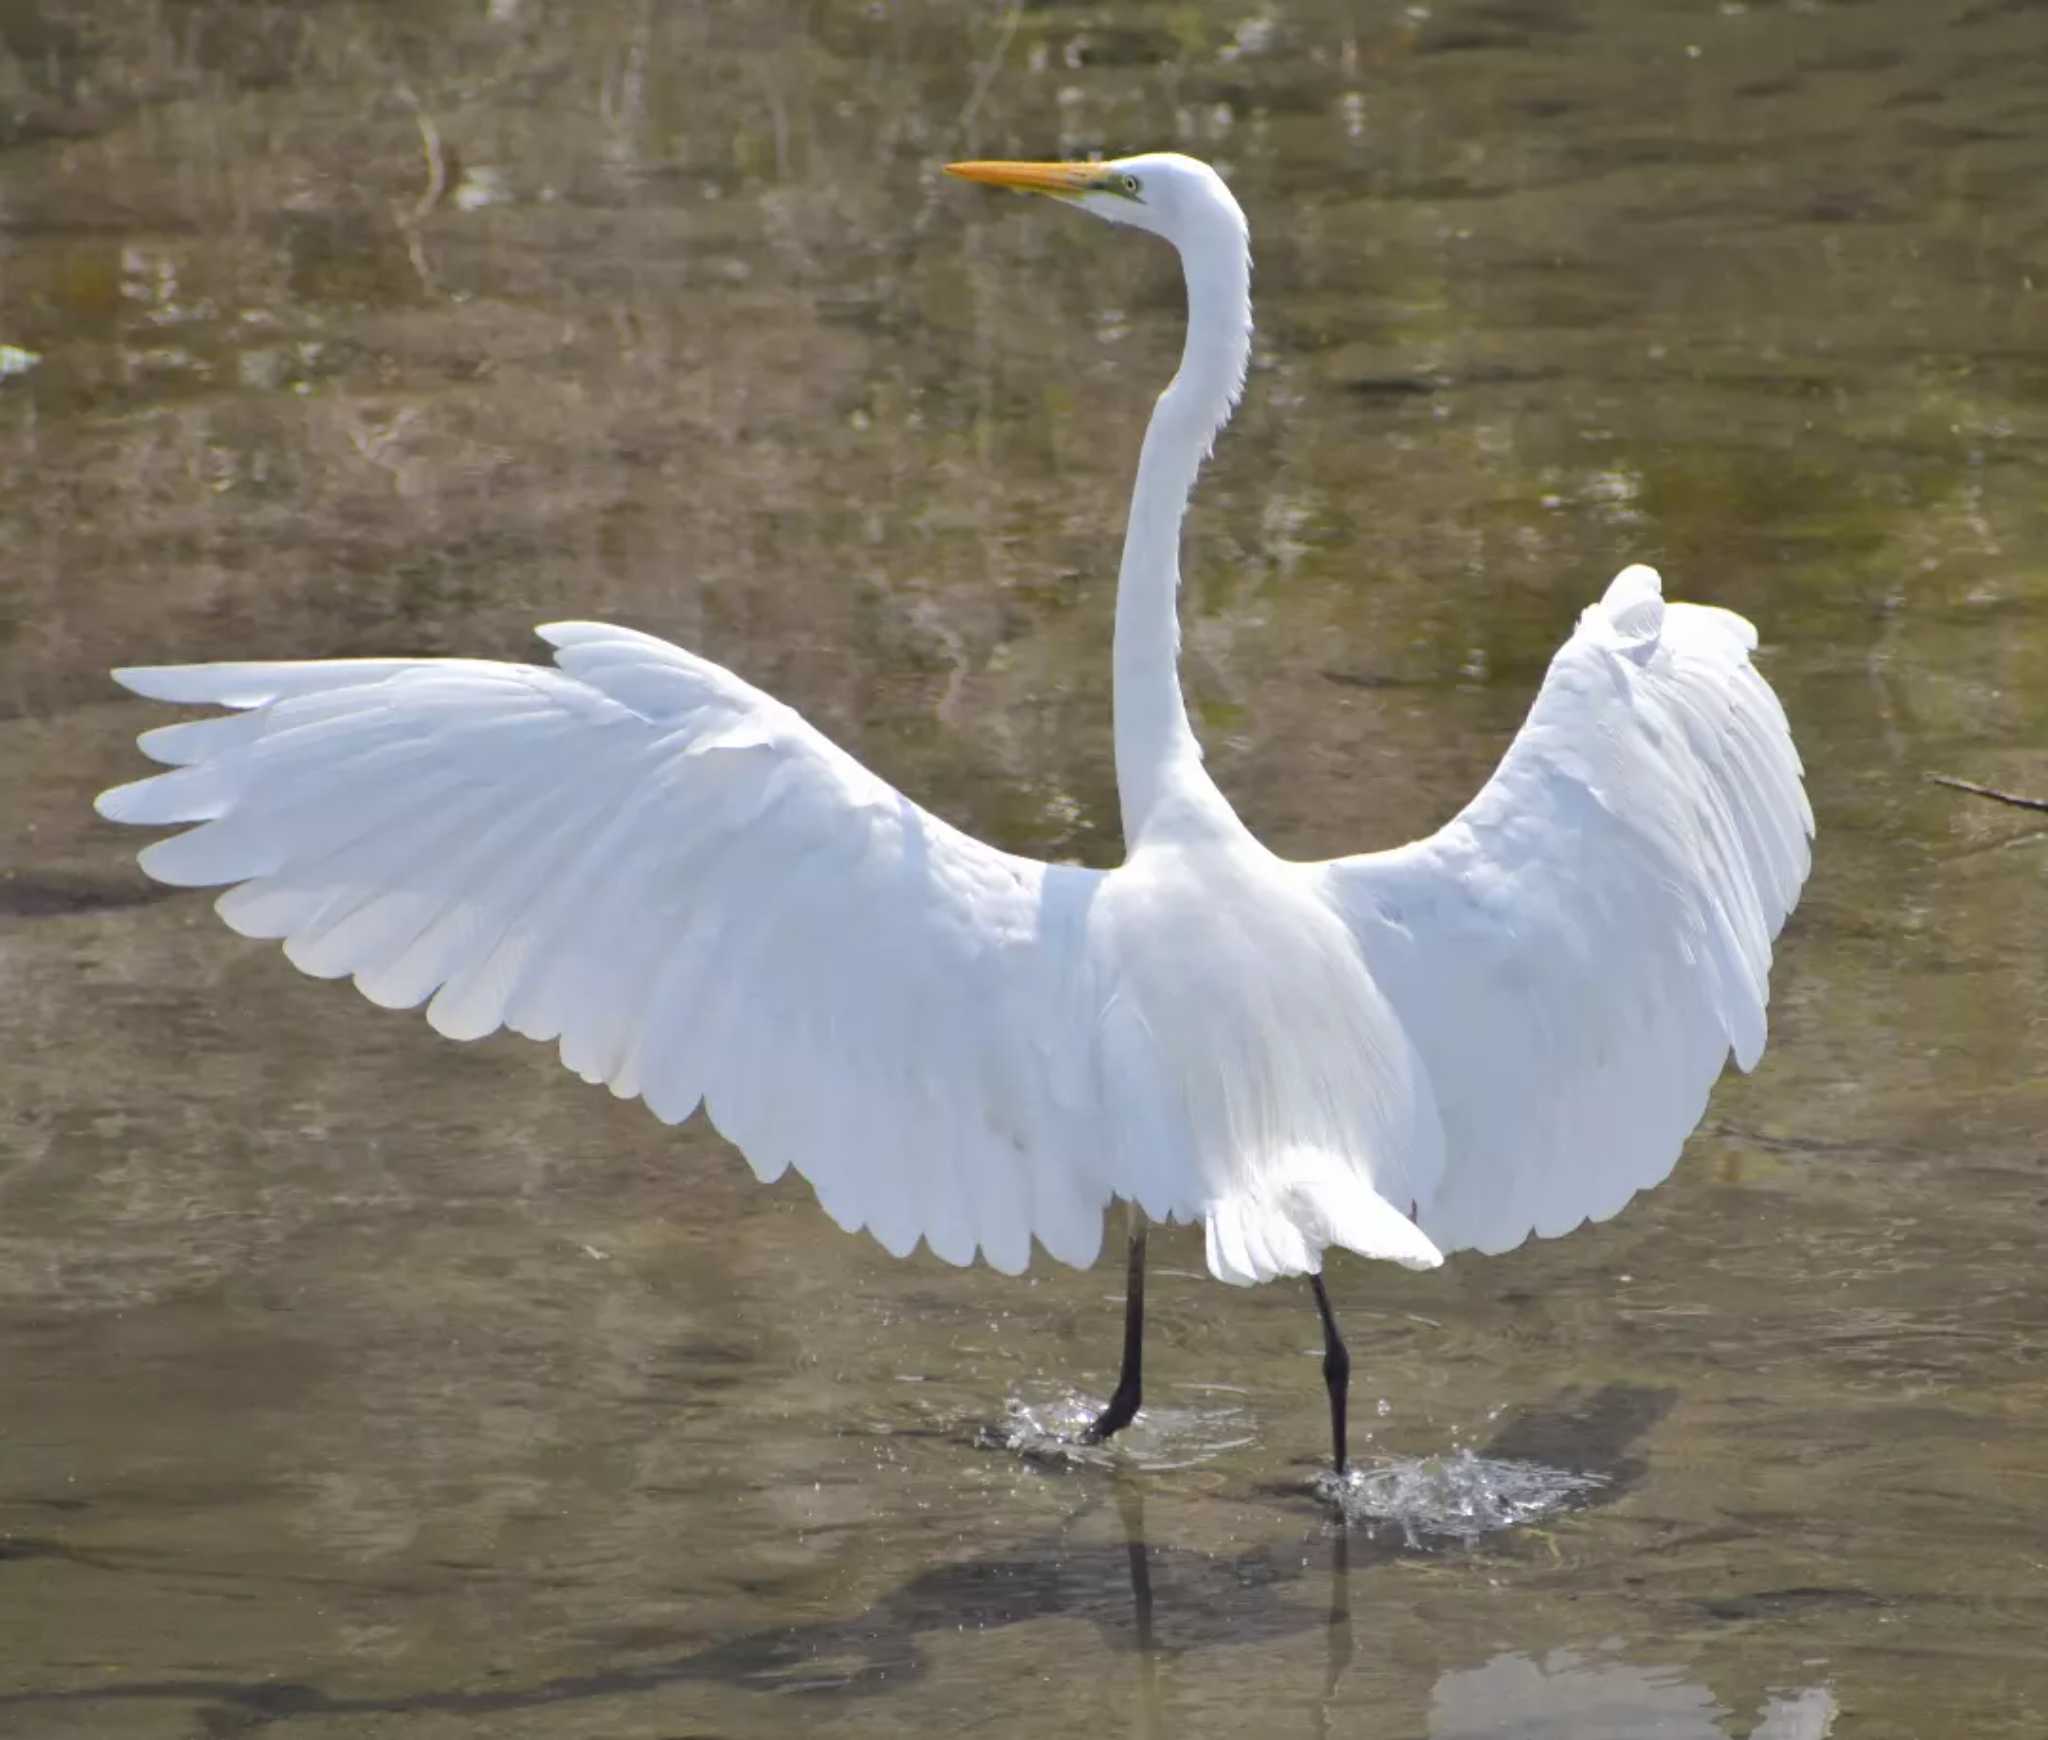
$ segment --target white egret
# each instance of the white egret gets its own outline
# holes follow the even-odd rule
[[[1178,540],[1191,484],[1242,389],[1251,334],[1247,225],[1221,178],[1189,157],[1155,153],[1093,164],[954,164],[965,179],[1041,193],[1174,243],[1186,274],[1186,349],[1143,438],[1118,581],[1113,650],[1115,762],[1128,856],[1108,872],[1036,862],[975,841],[893,790],[786,707],[722,667],[634,630],[577,621],[542,628],[554,666],[415,658],[147,667],[115,673],[139,695],[234,711],[145,733],[140,747],[173,770],[103,793],[100,813],[123,823],[199,823],[140,854],[159,881],[230,887],[217,910],[241,934],[282,940],[292,962],[468,1040],[502,1027],[558,1044],[565,1066],[678,1122],[700,1105],[764,1180],[796,1166],[840,1226],[868,1229],[888,1250],[1023,1270],[1034,1240],[1068,1264],[1092,1264],[1112,1197],[1134,1205],[1122,1374],[1091,1435],[1108,1437],[1139,1407],[1145,1217],[1202,1223],[1210,1272],[1229,1283],[1308,1276],[1324,1327],[1335,1467],[1344,1470],[1347,1355],[1319,1273],[1329,1245],[1419,1268],[1607,1217],[1670,1170],[1728,1056],[1750,1068],[1763,1048],[1770,946],[1807,876],[1812,819],[1782,708],[1750,663],[1755,631],[1728,611],[1664,602],[1653,570],[1628,567],[1581,617],[1491,781],[1437,834],[1400,849],[1313,863],[1281,860],[1251,836],[1205,771],[1177,681]]]

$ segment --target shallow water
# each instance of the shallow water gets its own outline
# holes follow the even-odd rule
[[[40,1735],[956,1733],[1593,1736],[2037,1735],[2048,1728],[2047,828],[1924,781],[1935,770],[2048,796],[2048,17],[2029,5],[1543,3],[994,9],[485,4],[132,3],[0,10],[0,959],[0,1730]],[[1179,343],[1172,266],[1140,239],[941,181],[942,160],[1164,145],[1221,163],[1253,217],[1261,332],[1247,404],[1200,490],[1188,550],[1187,678],[1219,781],[1278,850],[1322,855],[1431,828],[1484,777],[1574,614],[1627,559],[1755,618],[1810,766],[1821,849],[1774,978],[1773,1044],[1756,1076],[1725,1082],[1674,1180],[1605,1226],[1423,1277],[1336,1258],[1362,1460],[1438,1484],[1445,1518],[1495,1463],[1594,1481],[1514,1527],[1431,1531],[1409,1511],[1339,1531],[1314,1487],[1325,1430],[1314,1311],[1295,1289],[1220,1290],[1187,1233],[1155,1234],[1147,1413],[1118,1452],[1080,1459],[1010,1442],[1114,1381],[1117,1270],[1001,1279],[838,1234],[795,1179],[766,1190],[701,1126],[669,1133],[510,1039],[457,1049],[224,933],[200,899],[150,888],[88,798],[141,766],[104,667],[128,660],[412,650],[527,656],[533,621],[606,614],[682,639],[776,690],[946,816],[1020,850],[1114,861],[1106,646],[1115,534],[1144,412]]]

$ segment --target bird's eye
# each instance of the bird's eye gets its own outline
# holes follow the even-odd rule
[[[1141,183],[1136,176],[1126,173],[1118,176],[1117,184],[1120,191],[1127,196],[1135,198],[1139,196],[1141,189]]]

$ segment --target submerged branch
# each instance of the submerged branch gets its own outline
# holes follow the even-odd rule
[[[2001,790],[1952,776],[1930,773],[1925,776],[1928,781],[2012,806],[2035,811],[2048,812],[2048,800],[2009,793]]]

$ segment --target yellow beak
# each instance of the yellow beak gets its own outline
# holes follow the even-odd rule
[[[946,165],[946,172],[970,181],[1063,197],[1073,197],[1095,188],[1103,174],[1103,164],[1083,162],[1038,162],[972,161]]]

